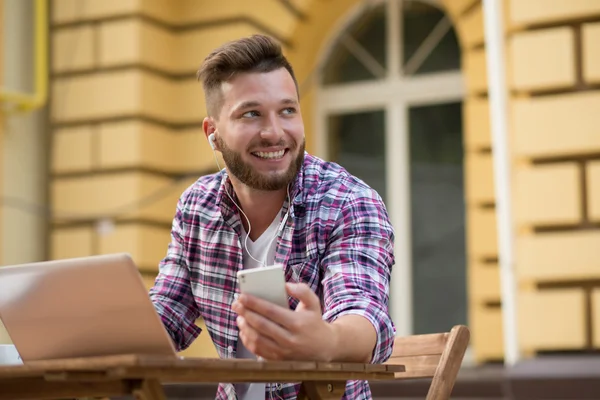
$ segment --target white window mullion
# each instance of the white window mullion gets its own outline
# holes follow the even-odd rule
[[[424,40],[409,60],[407,60],[404,66],[404,71],[406,75],[412,75],[416,73],[421,66],[435,49],[444,37],[452,27],[451,22],[448,16],[444,16],[436,25],[426,38]]]
[[[462,100],[466,94],[465,83],[461,71],[453,71],[447,72],[416,76],[409,79],[405,79],[402,87],[395,90],[402,90],[402,98],[411,105],[417,105],[436,104]]]
[[[395,229],[395,256],[396,262],[393,268],[390,289],[390,312],[399,336],[411,335],[413,331],[412,282],[412,266],[410,228],[410,185],[408,123],[407,107],[405,103],[398,101],[390,102],[386,110],[386,146],[387,194],[390,218]]]
[[[389,96],[389,87],[386,91],[387,84],[383,81],[370,82],[342,85],[320,91],[320,103],[323,110],[331,112],[349,112],[362,111],[375,108],[384,108]]]
[[[315,150],[316,156],[324,160],[329,160],[328,132],[328,128],[327,124],[328,116],[328,112],[324,106],[323,108],[323,100],[324,96],[321,88],[317,87],[316,90],[313,108],[313,112],[315,124],[315,132],[316,136],[315,141]]]
[[[318,98],[323,109],[331,112],[346,111],[353,111],[384,107],[389,101],[402,101],[412,105],[421,104],[433,104],[459,100],[464,96],[465,88],[461,72],[448,72],[412,77],[408,79],[392,81],[371,81],[339,85],[325,89],[320,89]]]
[[[340,41],[346,48],[365,68],[371,72],[376,79],[385,79],[386,71],[385,67],[380,64],[364,47],[348,34],[344,34],[340,39]]]
[[[401,39],[402,25],[401,11],[402,7],[400,0],[387,0],[386,9],[386,23],[387,27],[386,32],[386,39],[387,46],[386,50],[387,54],[387,76],[389,81],[396,81],[402,78],[401,68],[402,62],[402,43]]]

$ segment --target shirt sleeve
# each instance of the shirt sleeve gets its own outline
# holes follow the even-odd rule
[[[331,322],[343,315],[352,314],[364,316],[374,327],[378,336],[371,360],[372,363],[382,363],[388,360],[392,353],[395,329],[388,311],[390,274],[394,260],[393,250],[394,242],[394,233],[383,202],[374,190],[364,190],[351,195],[341,208],[339,217],[330,237],[327,250],[322,260],[323,272],[323,295],[324,319]]]
[[[154,286],[150,289],[149,294],[156,310],[175,345],[178,352],[190,346],[202,330],[194,323],[200,317],[200,312],[192,292],[186,251],[184,227],[185,202],[189,192],[184,192],[178,202],[171,230],[171,238],[166,255],[159,264],[159,271]]]

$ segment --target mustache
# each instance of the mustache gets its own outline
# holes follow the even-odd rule
[[[257,143],[253,144],[249,147],[254,151],[258,151],[262,148],[277,147],[283,147],[293,149],[297,148],[297,144],[293,142],[289,143],[282,139],[276,142],[267,140],[266,139],[262,139]]]

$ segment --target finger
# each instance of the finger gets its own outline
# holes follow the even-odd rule
[[[238,316],[237,321],[239,329],[239,336],[246,348],[251,352],[257,356],[269,360],[278,360],[282,359],[279,346],[269,338],[262,336],[246,321],[244,317]]]
[[[294,323],[295,316],[293,311],[288,308],[284,308],[263,299],[254,296],[246,295],[242,295],[238,298],[239,304],[235,311],[239,314],[246,312],[249,310],[254,312],[287,329]]]
[[[301,303],[299,307],[310,310],[321,312],[321,306],[320,301],[316,294],[312,290],[309,286],[303,283],[287,283],[286,288],[289,295],[299,300]]]
[[[245,322],[253,328],[259,335],[267,337],[281,347],[289,347],[290,343],[289,339],[292,337],[292,333],[287,330],[280,325],[261,315],[250,310],[245,310],[243,316]]]

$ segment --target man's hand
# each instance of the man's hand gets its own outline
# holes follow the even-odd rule
[[[233,309],[238,315],[237,321],[240,332],[240,337],[247,349],[256,355],[268,360],[294,360],[331,361],[337,345],[337,334],[333,326],[322,319],[320,301],[314,292],[305,284],[297,284],[287,283],[286,288],[289,295],[299,300],[296,310],[286,309],[252,296],[242,294],[233,305]]]

